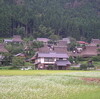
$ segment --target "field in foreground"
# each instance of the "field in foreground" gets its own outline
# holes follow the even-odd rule
[[[11,70],[13,71],[7,70],[9,71],[4,70],[2,71],[0,71],[0,99],[100,99],[100,72],[98,71],[27,71]]]

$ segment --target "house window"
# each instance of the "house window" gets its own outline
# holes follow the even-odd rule
[[[52,58],[44,58],[44,62],[54,62],[54,59]]]
[[[57,60],[63,60],[63,58],[57,58]]]

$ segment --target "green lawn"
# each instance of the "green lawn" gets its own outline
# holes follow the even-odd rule
[[[92,78],[99,79],[100,77],[100,71],[58,71],[36,70],[25,71],[17,70],[0,70],[0,99],[100,99],[100,82],[97,82],[100,80],[94,81],[86,81],[82,79],[84,78]]]

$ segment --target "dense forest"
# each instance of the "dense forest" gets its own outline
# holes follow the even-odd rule
[[[60,37],[65,37],[70,36],[75,38],[78,40],[81,38],[88,38],[89,41],[92,38],[100,38],[100,0],[0,0],[0,37],[11,37],[12,35],[19,34],[23,37],[30,37],[30,36],[34,38],[39,37],[48,37],[53,34],[58,35],[62,36]]]

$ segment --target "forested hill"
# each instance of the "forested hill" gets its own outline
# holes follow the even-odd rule
[[[89,39],[94,38],[100,38],[100,0],[0,0],[0,37],[9,37],[13,35],[14,34],[19,34],[26,37],[30,36],[37,37],[48,37],[52,34],[56,34],[61,36],[64,37],[70,36],[74,37],[78,39],[81,37],[84,37]]]

